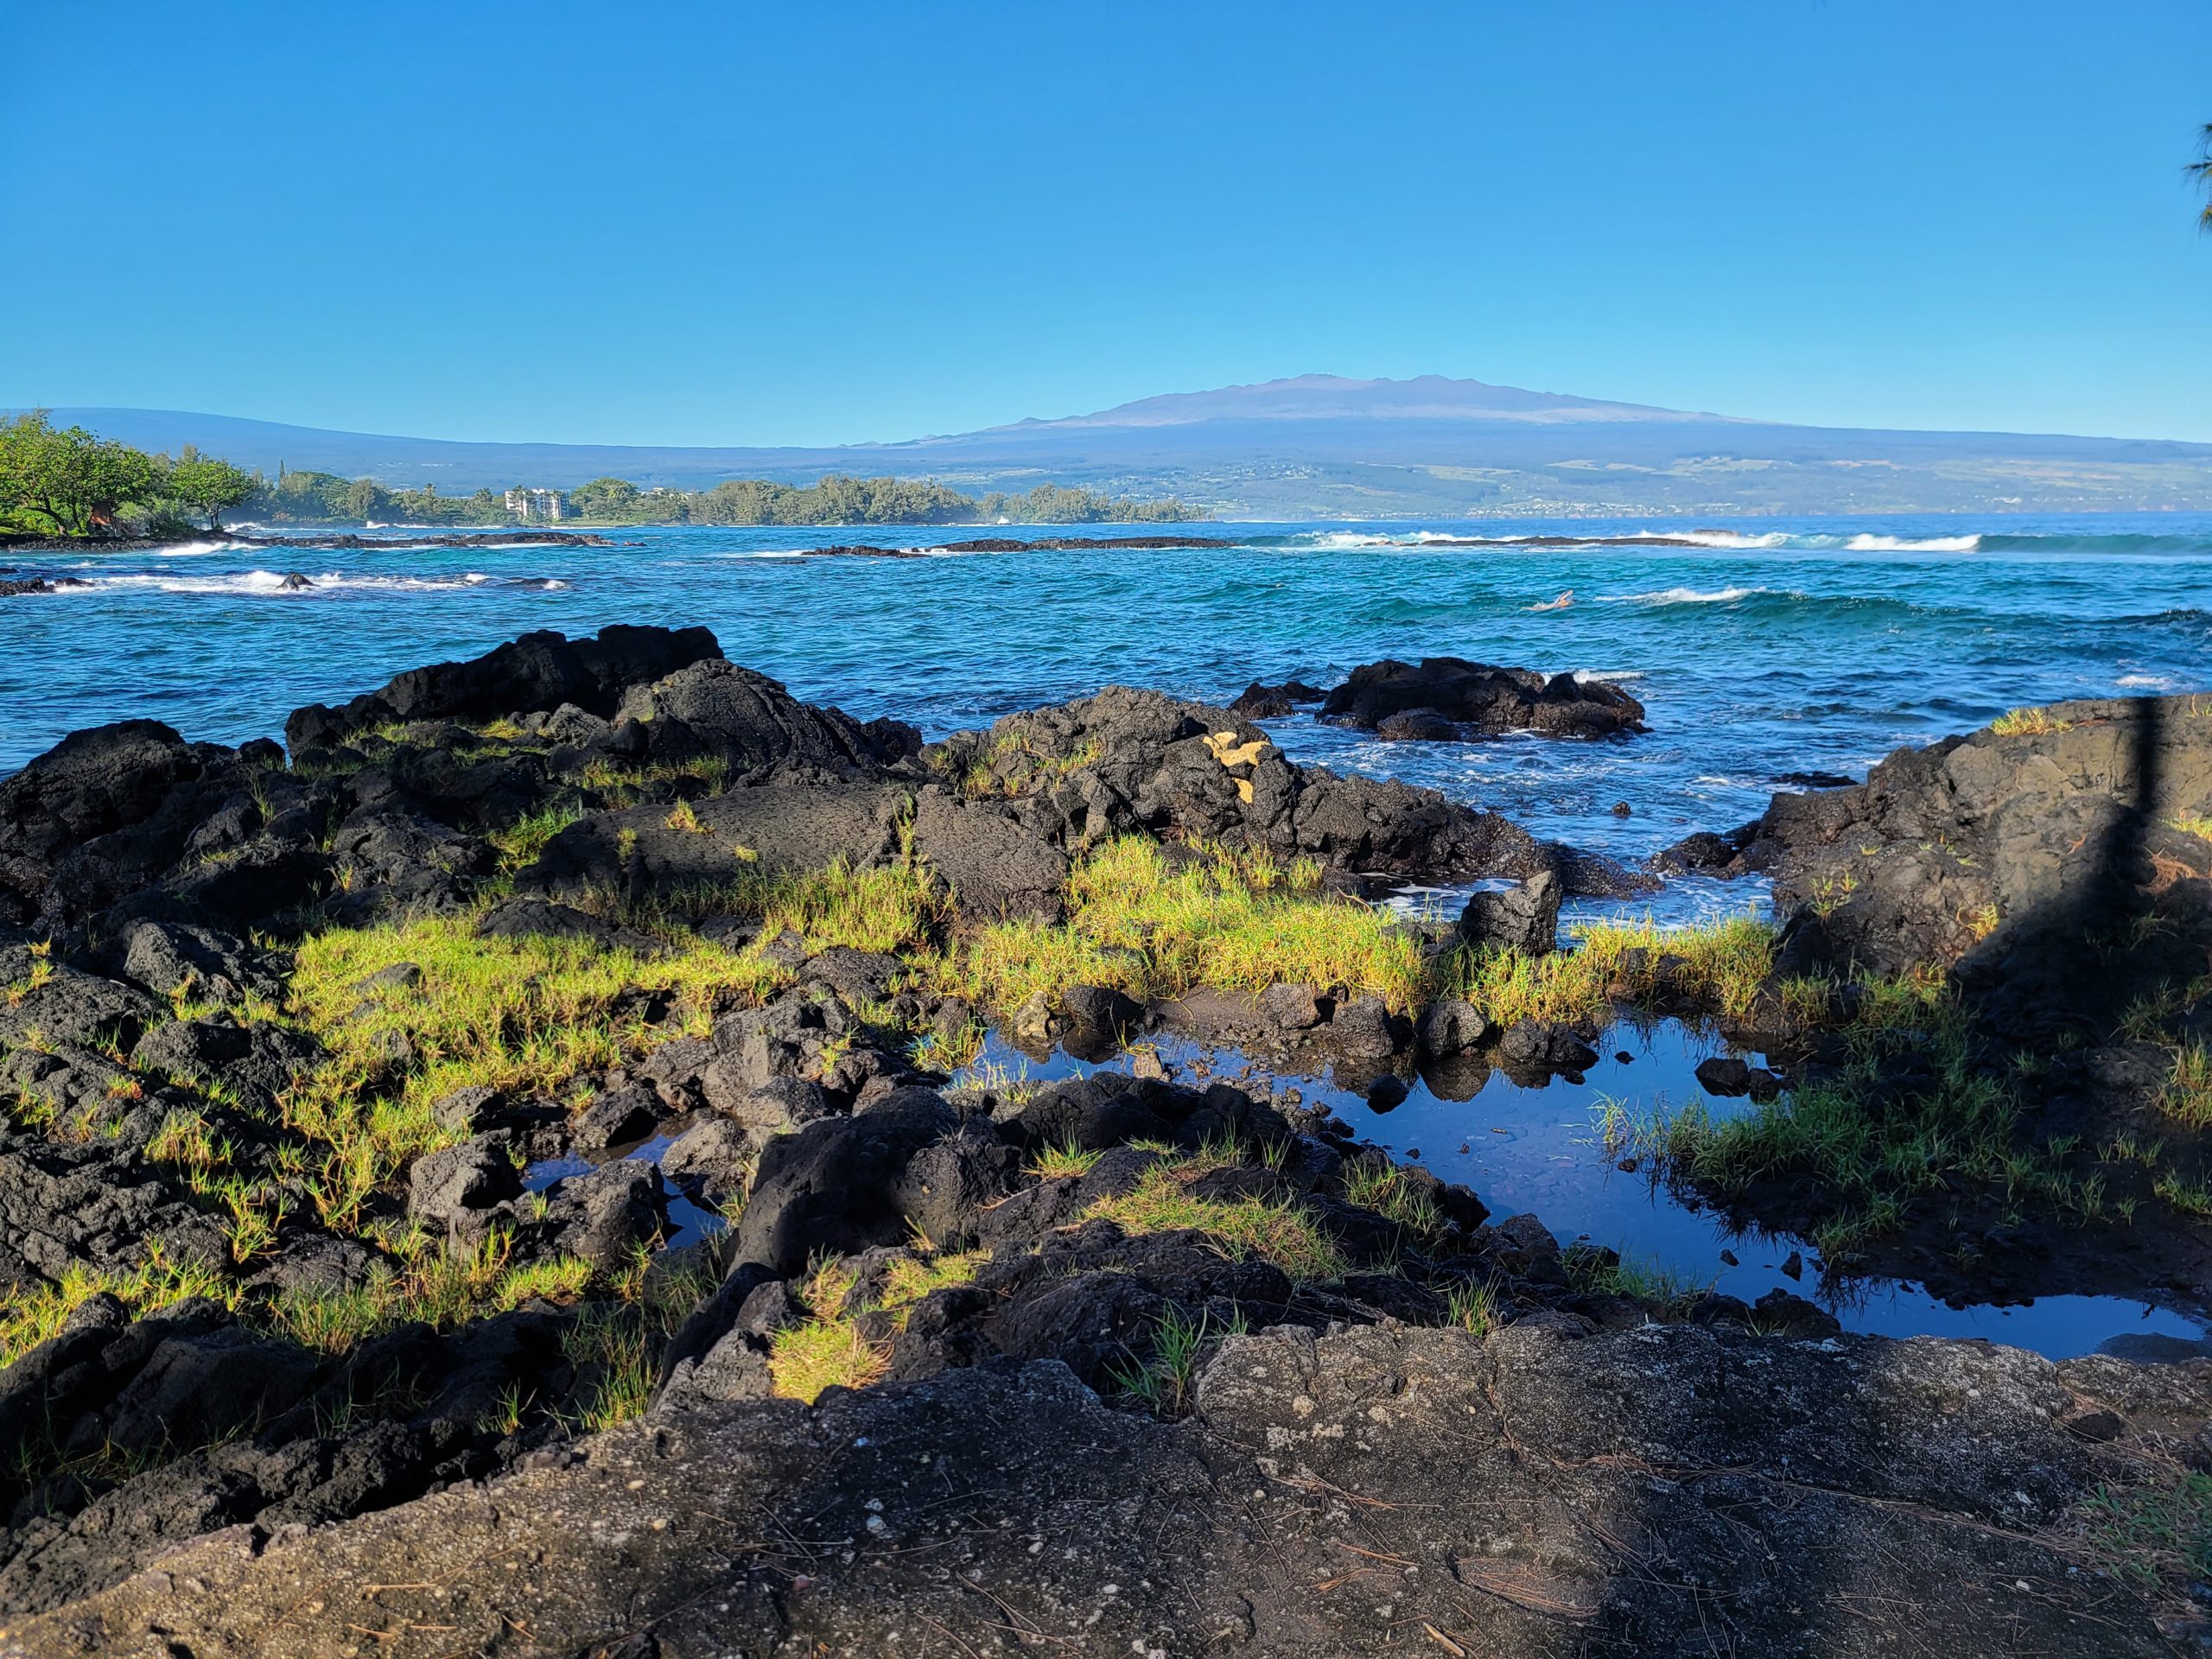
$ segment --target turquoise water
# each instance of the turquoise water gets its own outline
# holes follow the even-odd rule
[[[1788,772],[1862,772],[1891,749],[1978,726],[2009,707],[2081,696],[2212,690],[2212,517],[1827,521],[1706,526],[1690,547],[1654,544],[1683,531],[1652,522],[1198,526],[1229,548],[811,559],[803,550],[856,541],[916,547],[984,531],[687,529],[613,532],[625,546],[318,552],[211,542],[159,555],[0,555],[18,574],[80,577],[89,588],[0,601],[0,773],[14,769],[75,728],[137,715],[229,743],[277,732],[292,707],[345,698],[420,663],[477,653],[530,628],[587,632],[611,621],[709,625],[729,656],[862,717],[893,714],[935,735],[1119,681],[1225,702],[1252,679],[1330,682],[1362,661],[1437,653],[1621,679],[1649,708],[1649,735],[1601,745],[1518,738],[1478,745],[1386,744],[1296,716],[1268,725],[1294,756],[1432,785],[1573,842],[1627,858],[1756,816]],[[1681,1089],[1688,1055],[1644,1053],[1582,1090],[1516,1090],[1499,1077],[1469,1103],[1416,1093],[1386,1120],[1348,1093],[1337,1103],[1360,1132],[1476,1187],[1500,1214],[1532,1208],[1566,1239],[1584,1234],[1750,1297],[1778,1283],[1792,1241],[1730,1243],[1716,1221],[1611,1168],[1592,1144],[1594,1096]],[[2171,1312],[2094,1298],[2045,1298],[2031,1309],[1950,1310],[1909,1287],[1859,1286],[1837,1312],[1854,1328],[1985,1335],[2065,1353],[2131,1334],[2195,1339],[2196,1325]],[[1758,905],[1757,887],[1686,880],[1634,905],[1663,918]],[[1438,546],[1440,536],[1494,537],[1479,546]],[[293,569],[315,584],[300,592],[277,585]],[[1578,538],[1565,547],[1514,541],[1540,535]],[[1452,892],[1400,900],[1454,904]],[[1567,607],[1531,610],[1572,589]]]
[[[1521,522],[1424,526],[1205,525],[1239,544],[1226,549],[967,555],[899,560],[792,557],[793,550],[856,539],[913,546],[978,531],[695,529],[614,532],[626,546],[321,552],[207,543],[163,555],[0,556],[21,573],[82,577],[90,588],[0,601],[0,773],[13,769],[74,728],[133,715],[163,718],[189,736],[232,741],[277,732],[291,707],[351,696],[422,662],[478,652],[527,628],[586,632],[613,620],[710,625],[731,657],[862,717],[893,713],[936,734],[1118,681],[1226,701],[1250,680],[1296,675],[1324,683],[1363,660],[1436,653],[1618,677],[1649,708],[1650,736],[1620,744],[1384,745],[1297,718],[1277,726],[1294,754],[1432,785],[1510,813],[1537,830],[1627,856],[1754,815],[1788,771],[1859,772],[1890,748],[1978,725],[2008,707],[2070,696],[2212,688],[2212,517],[1971,523],[1941,518],[1714,527],[1702,546],[1431,547],[1421,536],[1680,535],[1667,524]],[[287,593],[276,582],[296,569],[317,585]],[[1571,588],[1569,608],[1529,610]]]

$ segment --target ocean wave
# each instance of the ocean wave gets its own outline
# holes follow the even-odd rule
[[[455,592],[487,585],[500,587],[564,588],[569,584],[548,578],[495,578],[474,573],[457,577],[435,577],[351,575],[333,571],[305,575],[306,587],[289,587],[289,574],[256,569],[244,573],[206,576],[142,573],[93,575],[63,591],[81,594],[102,592],[152,592],[182,594],[295,597],[335,591]]]
[[[1622,539],[1629,542],[1658,540],[1672,543],[1684,543],[1725,550],[1755,550],[1782,548],[1789,545],[1791,537],[1784,531],[1754,533],[1719,530],[1640,530]]]
[[[1860,534],[1851,537],[1844,544],[1846,550],[1858,552],[1889,551],[1962,553],[1978,551],[1982,539],[1979,534],[1920,538]]]
[[[232,552],[244,550],[251,544],[227,539],[181,543],[156,550],[156,556],[162,558],[196,557],[219,552]]]
[[[1599,602],[1637,604],[1653,607],[1688,604],[1731,603],[1775,591],[1763,587],[1751,588],[1732,586],[1708,591],[1681,587],[1632,594],[1599,595]],[[1801,594],[1789,594],[1789,598],[1802,598]]]

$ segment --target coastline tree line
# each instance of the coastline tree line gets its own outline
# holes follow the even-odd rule
[[[375,481],[311,471],[283,471],[273,480],[186,446],[175,459],[101,437],[80,426],[57,429],[42,410],[0,421],[0,529],[70,537],[220,531],[226,512],[287,524],[386,523],[435,526],[521,523],[503,492],[441,496],[434,486],[394,490]],[[1178,500],[1138,501],[1044,483],[1022,494],[965,495],[931,480],[830,475],[804,487],[755,480],[728,480],[701,493],[647,486],[613,477],[597,480],[569,492],[563,520],[582,524],[771,525],[1189,521],[1208,515]]]

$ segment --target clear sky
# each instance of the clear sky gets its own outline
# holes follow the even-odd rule
[[[1299,372],[1462,375],[1543,390],[1815,423],[2003,429],[2212,439],[2212,249],[2181,172],[2212,109],[2212,35],[2202,0],[1556,4],[937,4],[192,3],[0,0],[0,404],[162,406],[432,437],[804,444],[912,436]]]

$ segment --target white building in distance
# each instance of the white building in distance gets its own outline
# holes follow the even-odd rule
[[[564,502],[561,493],[556,490],[531,488],[510,488],[505,493],[505,506],[507,511],[523,519],[559,522],[563,516]]]

